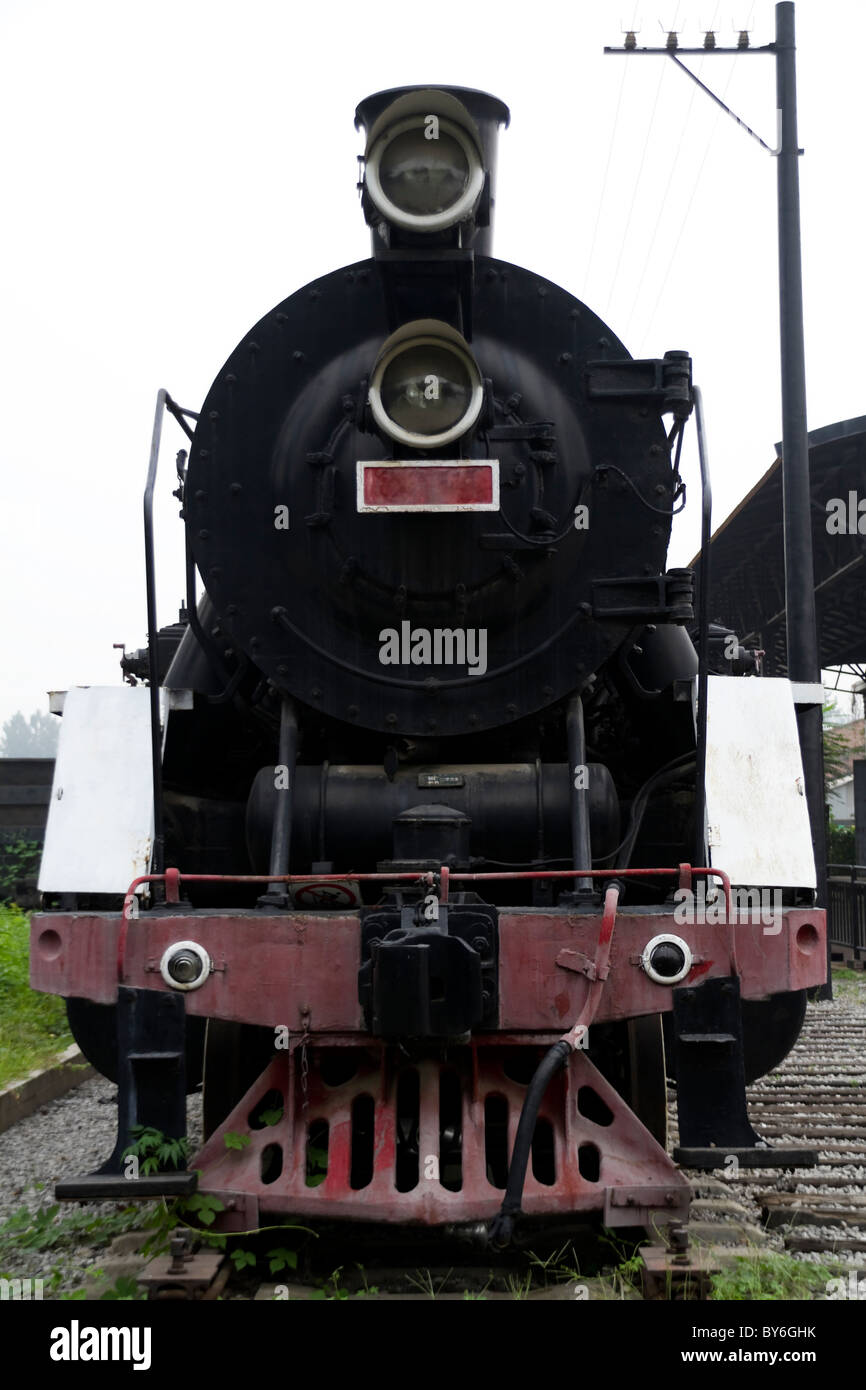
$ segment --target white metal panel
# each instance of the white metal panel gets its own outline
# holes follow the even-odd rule
[[[815,887],[816,879],[803,772],[791,684],[785,679],[710,676],[708,680],[706,797],[708,830],[712,864],[728,872],[733,884],[760,887]]]
[[[124,893],[134,878],[149,871],[153,834],[153,821],[149,689],[145,686],[126,686],[73,688],[66,693],[38,888],[45,893]]]

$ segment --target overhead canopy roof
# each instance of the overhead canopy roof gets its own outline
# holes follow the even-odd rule
[[[858,534],[857,500],[866,502],[866,419],[866,415],[809,432],[812,528],[819,655],[821,668],[864,662],[866,655],[866,505],[861,518],[863,534]],[[710,618],[734,629],[743,644],[766,650],[765,672],[769,675],[786,675],[786,655],[781,446],[777,446],[777,457],[771,468],[712,536],[710,580]],[[854,533],[834,534],[827,528],[832,515],[841,511],[832,501],[844,503],[845,523]],[[701,565],[697,556],[691,563],[699,576]]]

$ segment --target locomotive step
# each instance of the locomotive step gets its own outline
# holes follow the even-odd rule
[[[55,1186],[55,1196],[60,1200],[88,1200],[99,1199],[128,1201],[161,1197],[177,1197],[189,1195],[195,1191],[198,1179],[196,1173],[183,1171],[129,1179],[120,1174],[89,1174],[60,1181]]]

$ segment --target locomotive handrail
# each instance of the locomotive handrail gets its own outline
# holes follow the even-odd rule
[[[153,503],[160,448],[163,415],[169,398],[166,390],[162,387],[158,392],[152,434],[147,477],[143,500],[147,628],[151,740],[151,750],[154,827],[152,858],[153,866],[160,872],[164,863],[164,823],[162,794],[158,649],[153,518]]]
[[[499,871],[479,873],[454,871],[443,865],[439,871],[357,873],[350,871],[328,874],[290,874],[273,876],[269,874],[186,874],[171,868],[160,874],[140,875],[132,881],[124,898],[123,915],[128,920],[136,915],[132,907],[137,888],[150,883],[164,883],[166,890],[166,901],[171,904],[179,903],[179,891],[182,883],[270,884],[343,883],[347,878],[359,883],[412,882],[420,886],[435,887],[437,880],[446,888],[441,899],[447,902],[447,886],[456,883],[526,880],[563,880],[578,877],[607,880],[654,877],[676,877],[686,884],[691,877],[716,878],[721,882],[725,900],[726,917],[730,919],[732,904],[730,879],[726,872],[716,867],[681,864],[675,867],[654,868],[590,869]]]
[[[409,882],[430,888],[441,887],[441,902],[447,902],[450,883],[459,882],[572,879],[577,877],[606,880],[608,886],[619,880],[646,877],[677,877],[682,887],[689,887],[694,876],[720,879],[725,899],[725,919],[731,930],[730,952],[733,972],[737,973],[733,931],[731,885],[727,872],[714,867],[681,864],[673,868],[626,868],[613,872],[609,869],[589,869],[502,871],[488,873],[454,872],[447,866],[441,866],[439,871],[358,873],[286,875],[234,874],[183,874],[175,868],[169,868],[164,873],[140,875],[131,882],[124,899],[121,928],[117,945],[117,979],[122,980],[129,921],[138,919],[137,889],[150,883],[163,883],[167,904],[179,904],[182,883],[285,884],[344,882],[348,877],[354,882]],[[607,917],[609,899],[606,892],[604,913]]]
[[[168,411],[179,423],[189,438],[193,437],[185,417],[197,420],[198,414],[177,405],[165,388],[160,388],[157,395],[146,482],[143,501],[148,667],[150,710],[152,779],[154,822],[152,864],[159,873],[164,865],[164,819],[162,789],[162,758],[160,722],[160,693],[153,509],[164,413]]]
[[[700,573],[698,599],[698,696],[696,742],[695,817],[695,857],[701,857],[706,846],[706,779],[709,652],[709,601],[712,527],[712,493],[705,434],[702,394],[699,386],[693,386],[693,391],[701,483],[701,528]]]

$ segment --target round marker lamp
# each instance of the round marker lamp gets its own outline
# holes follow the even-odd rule
[[[475,360],[463,337],[447,324],[432,320],[419,320],[404,326],[389,338],[380,351],[369,385],[369,402],[376,424],[395,441],[420,449],[441,447],[464,435],[477,421],[483,402],[483,383]]]
[[[455,122],[432,115],[418,113],[397,122],[376,139],[366,159],[366,186],[373,203],[386,220],[406,230],[432,232],[447,228],[469,217],[476,207],[484,186],[484,171],[480,154],[472,137]]]

